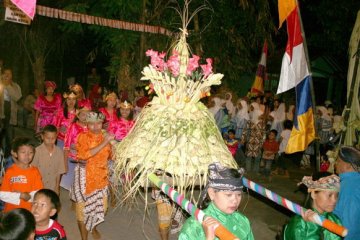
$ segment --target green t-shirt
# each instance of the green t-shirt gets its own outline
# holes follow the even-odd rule
[[[243,215],[236,211],[235,213],[229,214],[224,213],[220,210],[212,203],[204,210],[206,215],[212,217],[218,221],[227,229],[242,240],[252,240],[254,239],[249,220]],[[181,230],[179,237],[179,240],[199,240],[206,239],[204,231],[201,224],[192,216],[187,219],[184,225]]]
[[[284,240],[304,240],[302,239],[311,240],[318,240],[322,239],[329,240],[339,240],[343,239],[339,236],[314,223],[305,221],[300,215],[295,215],[297,216],[292,217],[290,221],[285,228],[284,235]],[[341,225],[340,219],[336,215],[332,213],[323,213],[322,216],[340,225]]]

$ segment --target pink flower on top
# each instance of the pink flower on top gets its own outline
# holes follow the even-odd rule
[[[151,60],[151,64],[156,70],[163,71],[163,70],[165,66],[164,57],[165,57],[165,53],[163,52],[159,54],[158,52],[151,49],[150,49],[146,51],[146,56],[150,56]]]
[[[186,73],[188,76],[191,76],[193,71],[197,69],[199,67],[199,63],[200,57],[194,54],[192,58],[190,58],[188,64],[187,68]]]
[[[207,64],[200,65],[203,71],[203,73],[205,78],[212,73],[212,60],[211,58],[207,58],[206,60]]]
[[[169,69],[174,77],[177,77],[179,74],[180,67],[180,63],[177,51],[173,51],[173,55],[169,57],[169,58],[166,64],[167,64],[168,69]]]

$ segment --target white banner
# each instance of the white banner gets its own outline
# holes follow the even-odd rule
[[[31,23],[31,19],[19,9],[13,4],[9,1],[6,1],[6,3],[5,20],[22,24],[30,25]]]

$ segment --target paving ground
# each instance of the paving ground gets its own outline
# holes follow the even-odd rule
[[[104,223],[100,224],[98,229],[102,235],[102,239],[107,240],[129,239],[129,240],[152,239],[156,240],[160,238],[157,231],[156,210],[154,202],[150,202],[147,213],[144,215],[144,203],[139,199],[136,207],[132,209],[118,208],[110,208]],[[244,194],[239,210],[248,217],[251,223],[255,239],[268,240],[276,239],[277,232],[280,231],[291,215],[291,212],[250,191],[249,193]],[[300,192],[295,192],[297,183],[301,180],[302,176],[311,174],[311,169],[307,170],[301,170],[293,166],[290,169],[290,179],[285,178],[278,176],[273,177],[272,183],[256,175],[246,175],[248,179],[252,180],[286,198],[297,203],[302,203],[304,198],[304,194]],[[59,222],[64,226],[69,240],[81,240],[75,218],[75,213],[71,208],[71,203],[66,190],[62,189],[60,197],[61,197],[62,209],[59,215]],[[17,136],[33,136],[32,130],[19,128],[15,130]],[[170,237],[171,240],[177,239],[177,235],[175,234]]]

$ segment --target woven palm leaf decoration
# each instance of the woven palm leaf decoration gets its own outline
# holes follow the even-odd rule
[[[206,59],[203,64],[199,64],[200,58],[194,54],[190,56],[189,47],[186,40],[187,36],[187,24],[195,13],[188,18],[188,2],[185,2],[182,17],[183,26],[170,56],[166,60],[166,54],[150,50],[145,53],[151,58],[151,64],[143,68],[141,80],[149,80],[151,88],[157,95],[142,111],[138,117],[134,126],[126,138],[116,145],[116,151],[115,174],[119,180],[125,177],[128,181],[123,181],[123,189],[127,189],[121,196],[123,200],[134,198],[140,189],[148,186],[148,174],[157,173],[171,175],[171,184],[175,186],[180,193],[190,192],[191,196],[196,185],[204,186],[207,178],[208,165],[216,161],[227,167],[236,167],[236,163],[224,142],[212,115],[199,99],[209,95],[211,85],[220,85],[223,74],[212,72],[212,59]]]

